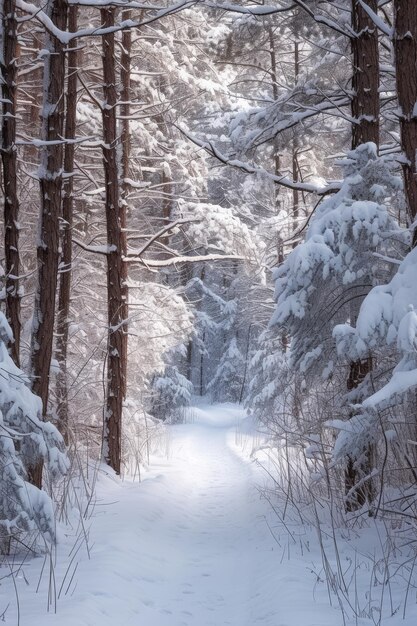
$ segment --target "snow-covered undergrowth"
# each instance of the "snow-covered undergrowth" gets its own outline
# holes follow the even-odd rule
[[[288,553],[303,549],[305,555],[309,553],[311,571],[316,575],[315,592],[327,588],[329,604],[339,608],[341,625],[393,625],[415,624],[417,620],[417,555],[415,539],[414,502],[408,499],[409,515],[402,518],[393,510],[389,516],[389,504],[399,499],[404,500],[404,493],[387,492],[379,504],[384,510],[384,520],[378,515],[369,518],[366,510],[345,514],[344,509],[342,476],[337,490],[312,472],[311,461],[303,450],[282,440],[279,446],[272,448],[267,445],[255,452],[254,457],[266,475],[263,493],[274,512],[279,536],[286,535]]]
[[[230,404],[210,406],[201,402],[189,409],[187,423],[167,426],[169,440],[161,438],[161,449],[150,454],[150,464],[140,483],[133,475],[121,481],[105,467],[100,467],[94,498],[84,497],[77,510],[75,503],[66,525],[58,527],[59,545],[46,556],[4,559],[1,568],[0,615],[5,624],[25,626],[140,626],[315,626],[370,625],[378,623],[381,598],[385,613],[384,625],[416,624],[417,615],[412,561],[405,563],[414,546],[384,545],[384,528],[372,521],[364,520],[348,532],[330,524],[322,503],[317,503],[323,527],[319,539],[311,515],[314,510],[310,503],[299,502],[299,509],[289,500],[297,502],[296,481],[292,483],[293,492],[289,494],[276,479],[277,469],[285,476],[285,455],[272,453],[252,422],[240,407]],[[403,621],[404,598],[408,587],[406,613]],[[340,591],[341,583],[348,589],[344,594]]]

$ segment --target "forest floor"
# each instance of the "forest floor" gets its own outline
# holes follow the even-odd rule
[[[251,444],[243,410],[233,405],[201,406],[193,407],[188,423],[169,427],[169,455],[156,457],[141,483],[117,478],[103,472],[98,481],[97,499],[83,532],[63,534],[52,560],[41,557],[28,561],[21,567],[16,563],[9,564],[16,576],[7,576],[7,569],[3,563],[0,585],[0,620],[14,626],[23,626],[341,626],[343,621],[338,607],[329,605],[326,585],[321,574],[321,557],[313,532],[292,528],[290,535],[261,494],[262,471],[250,456]],[[376,623],[369,619],[361,618],[348,623],[367,625]],[[86,548],[84,535],[88,535],[89,557]],[[415,624],[414,620],[401,620],[401,624]],[[48,596],[52,604],[47,614]]]

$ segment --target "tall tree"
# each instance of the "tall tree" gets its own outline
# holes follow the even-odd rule
[[[55,302],[57,287],[57,277],[59,261],[59,223],[61,211],[64,117],[65,55],[63,43],[49,31],[45,35],[44,91],[41,115],[41,139],[39,176],[40,192],[40,223],[37,247],[38,281],[35,298],[31,346],[31,372],[33,392],[42,399],[43,415],[47,414],[49,391],[49,377],[53,346],[55,314]],[[68,4],[66,0],[48,0],[46,12],[52,23],[62,30],[66,29]],[[28,469],[31,482],[37,486],[42,486],[42,464],[40,463]]]
[[[13,341],[10,345],[11,354],[15,364],[19,367],[20,337],[21,324],[20,317],[21,301],[19,287],[20,258],[19,253],[19,203],[17,189],[17,182],[18,178],[17,167],[16,134],[16,99],[18,50],[17,39],[17,22],[15,4],[15,0],[3,0],[1,15],[1,49],[0,54],[2,106],[2,132],[1,153],[3,172],[4,204],[4,239],[6,283],[6,314],[13,333]]]
[[[65,122],[65,133],[64,166],[65,178],[63,182],[61,245],[62,250],[59,277],[59,297],[58,304],[56,354],[59,365],[56,388],[57,400],[57,412],[60,430],[68,444],[68,423],[69,417],[67,359],[70,318],[70,308],[72,265],[72,247],[74,196],[74,164],[75,146],[74,142],[76,130],[78,69],[78,58],[77,41],[73,40],[67,56],[68,60],[68,71]],[[70,6],[68,14],[68,27],[70,32],[76,32],[78,10],[77,6]]]
[[[351,108],[353,121],[352,128],[352,149],[354,150],[362,144],[372,142],[379,147],[380,103],[379,89],[380,79],[379,64],[378,31],[372,19],[358,0],[352,0],[352,27],[355,34],[351,39],[353,71],[352,80],[352,99]],[[345,488],[347,496],[346,506],[348,510],[354,510],[372,499],[372,486],[369,479],[360,489],[355,489],[358,479],[358,473],[363,475],[371,470],[372,448],[369,446],[365,454],[366,461],[360,469],[357,465],[357,459],[348,456],[345,474]],[[347,387],[349,391],[358,387],[372,368],[372,357],[351,362],[349,366],[349,374],[347,382]],[[351,320],[355,323],[359,307],[359,299],[353,300]],[[376,13],[378,9],[378,0],[368,0],[368,7]]]
[[[353,94],[351,108],[353,120],[352,131],[352,150],[364,143],[372,142],[379,146],[380,103],[379,90],[380,77],[379,66],[378,31],[372,19],[358,0],[352,0],[352,28],[355,34],[351,39],[352,57],[353,68],[352,87]],[[376,13],[378,9],[378,0],[367,0],[368,7]]]
[[[125,330],[124,325],[127,321],[124,316],[126,311],[125,293],[123,284],[125,275],[124,258],[126,254],[126,219],[125,215],[126,205],[122,202],[120,190],[118,160],[117,107],[115,34],[111,30],[115,24],[115,8],[101,9],[103,27],[111,31],[102,37],[103,83],[104,102],[102,106],[103,134],[103,160],[105,176],[105,194],[107,237],[107,282],[108,316],[107,377],[107,387],[104,426],[103,455],[106,462],[119,474],[121,467],[121,436],[123,397],[125,392],[126,352]]]
[[[415,2],[411,0],[394,0],[394,42],[396,77],[397,90],[400,116],[401,146],[405,157],[402,162],[405,192],[410,222],[414,223],[417,213],[417,14]],[[417,246],[417,228],[414,227],[413,238],[413,246]]]
[[[120,216],[124,251],[126,251],[127,241],[126,226],[129,193],[131,146],[130,114],[131,112],[130,102],[131,98],[131,64],[132,42],[132,33],[130,29],[125,29],[122,34],[120,66],[121,86],[121,103],[120,110],[122,131],[121,129],[121,148],[122,152],[121,175],[121,214]],[[123,344],[123,355],[121,364],[123,371],[122,379],[123,385],[123,397],[126,398],[127,386],[128,325],[129,309],[128,299],[129,297],[127,280],[128,276],[128,263],[122,263],[122,274],[121,278],[122,282],[122,293],[123,305],[122,318],[124,321],[122,338]],[[122,12],[122,21],[127,21],[131,19],[132,15],[130,10],[126,10]]]

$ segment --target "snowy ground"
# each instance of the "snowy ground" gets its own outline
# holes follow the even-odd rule
[[[191,423],[171,427],[170,457],[155,464],[142,482],[119,481],[113,477],[103,475],[99,480],[97,501],[92,517],[85,524],[89,534],[90,560],[81,535],[77,544],[73,536],[65,537],[58,548],[55,565],[40,557],[20,567],[14,565],[16,590],[11,576],[2,578],[0,589],[0,619],[13,626],[18,623],[18,597],[21,626],[298,626],[341,626],[343,622],[339,610],[329,606],[325,584],[317,578],[321,568],[320,555],[313,538],[301,530],[294,543],[272,514],[269,505],[259,494],[260,471],[248,456],[248,438],[238,435],[237,424],[244,416],[242,410],[231,405],[218,405],[214,407],[200,406],[193,409]],[[368,626],[373,623],[370,619],[360,619],[355,623]],[[47,615],[48,593],[53,605]],[[7,576],[7,567],[2,567],[2,577]],[[414,619],[401,624],[416,624]]]

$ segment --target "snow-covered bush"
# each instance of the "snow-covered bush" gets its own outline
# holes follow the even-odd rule
[[[42,461],[52,476],[56,477],[65,473],[68,467],[68,462],[64,449],[64,442],[58,430],[50,423],[41,421],[42,407],[41,399],[31,392],[28,379],[24,374],[13,362],[7,351],[7,344],[13,339],[10,327],[3,313],[0,312],[0,533],[3,543],[22,531],[39,530],[47,540],[54,540],[54,514],[51,500],[46,493],[28,482],[26,468]]]
[[[240,350],[235,336],[233,337],[221,358],[215,374],[207,386],[207,390],[210,394],[213,400],[218,401],[218,400],[236,402],[241,400],[245,368],[245,359]]]
[[[285,398],[290,376],[283,338],[270,329],[266,329],[259,337],[257,348],[253,355],[249,364],[249,383],[246,404],[260,422],[266,424],[277,421],[277,416],[284,411]]]
[[[182,374],[176,366],[171,364],[167,366],[161,375],[157,375],[153,378],[151,390],[152,396],[152,412],[155,417],[175,423],[181,421],[182,417],[182,409],[190,405],[193,388],[192,383]]]
[[[129,328],[129,344],[131,365],[129,383],[134,387],[144,390],[155,373],[163,371],[167,363],[166,356],[185,342],[192,331],[193,314],[179,290],[154,282],[131,281],[130,288],[130,305],[132,310]]]
[[[209,252],[218,252],[231,253],[243,256],[255,263],[262,249],[261,242],[242,220],[229,209],[222,206],[206,203],[188,203],[180,203],[180,210],[181,216],[193,219],[191,223],[187,225],[186,232],[195,249],[203,249]]]

